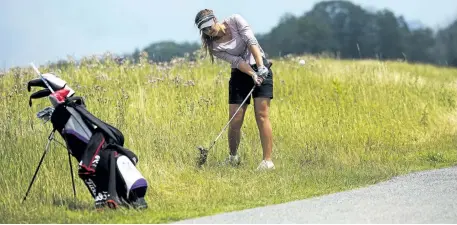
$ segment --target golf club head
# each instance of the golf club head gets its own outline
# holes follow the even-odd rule
[[[202,146],[198,146],[197,148],[200,152],[199,157],[197,162],[199,167],[200,167],[204,164],[206,163],[208,154],[208,150]]]
[[[52,107],[47,107],[43,109],[37,113],[37,118],[38,118],[44,121],[45,123],[50,120],[51,117],[54,111],[54,108]]]

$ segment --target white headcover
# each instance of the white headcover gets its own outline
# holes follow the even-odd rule
[[[63,88],[67,90],[69,90],[69,94],[66,96],[70,97],[76,92],[67,85],[66,86],[66,82],[53,74],[49,73],[44,73],[46,74],[42,74],[42,75],[47,81],[48,82],[54,86],[57,86],[59,90]],[[56,91],[58,90],[53,90]]]

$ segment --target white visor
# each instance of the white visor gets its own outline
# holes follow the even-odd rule
[[[214,23],[214,21],[211,17],[211,19],[201,24],[199,29],[201,29],[212,26]]]

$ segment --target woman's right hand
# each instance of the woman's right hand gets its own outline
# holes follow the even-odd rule
[[[254,82],[257,86],[260,86],[263,82],[263,78],[259,76],[255,73],[254,72],[251,76]]]
[[[260,86],[263,82],[263,78],[257,73],[253,70],[251,66],[244,61],[241,61],[239,65],[239,70],[240,70],[246,74],[251,76],[252,79],[257,86]]]

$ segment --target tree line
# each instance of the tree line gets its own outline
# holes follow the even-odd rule
[[[278,24],[265,34],[256,34],[258,40],[269,57],[278,57],[290,54],[319,54],[326,53],[342,59],[365,59],[370,58],[384,60],[400,59],[408,61],[444,65],[457,66],[457,19],[446,28],[435,31],[431,28],[422,26],[418,27],[409,25],[403,16],[396,16],[392,11],[385,9],[372,12],[348,1],[338,1],[323,1],[314,5],[312,9],[300,16],[286,14],[280,19]],[[151,44],[142,50],[148,53],[148,59],[158,62],[168,61],[175,57],[182,57],[199,49],[200,43],[187,42],[183,43],[176,43],[172,41],[164,41]],[[140,54],[140,50],[136,49],[130,56],[137,60]]]
[[[407,23],[404,17],[395,15],[392,11],[386,9],[375,11],[370,11],[348,1],[342,0],[320,1],[309,11],[300,16],[295,16],[291,14],[284,14],[276,25],[269,32],[255,35],[269,57],[273,58],[287,55],[316,54],[324,54],[343,59],[357,59],[402,60],[410,62],[426,63],[444,66],[452,66],[457,67],[457,19],[445,28],[434,30],[425,26],[417,26]],[[142,49],[135,49],[132,53],[125,54],[121,57],[121,61],[128,58],[137,63],[143,52],[147,54],[148,60],[155,62],[164,62],[169,61],[176,57],[186,57],[192,60],[200,55],[195,53],[201,48],[201,42],[191,42],[177,43],[173,41],[161,41],[149,45]],[[66,60],[50,64],[58,67],[67,65]]]

